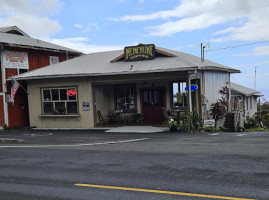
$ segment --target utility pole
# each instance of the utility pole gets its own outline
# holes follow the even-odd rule
[[[254,86],[254,90],[256,90],[256,70],[257,66],[255,66],[255,73]]]
[[[204,47],[202,42],[201,45],[201,62],[204,62],[204,53],[205,45]]]

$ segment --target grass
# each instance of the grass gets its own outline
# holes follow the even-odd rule
[[[245,129],[245,132],[260,132],[269,131],[269,128],[268,128],[254,127],[256,128]]]

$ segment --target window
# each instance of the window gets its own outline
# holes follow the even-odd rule
[[[115,93],[116,109],[119,110],[126,110],[135,109],[135,85],[133,84],[129,84],[125,85],[116,85],[115,88]]]
[[[250,109],[252,109],[252,96],[248,97],[250,98]]]
[[[62,115],[77,114],[78,112],[77,93],[77,89],[74,87],[70,87],[66,88],[54,88],[42,89],[42,100],[43,114],[46,115]]]
[[[56,64],[59,63],[59,57],[54,56],[50,56],[50,65]]]
[[[186,107],[187,105],[187,94],[185,89],[186,87],[186,82],[182,81],[183,82],[173,82],[172,86],[173,92],[173,107]]]
[[[23,73],[28,72],[28,69],[18,69],[18,74],[22,74]]]

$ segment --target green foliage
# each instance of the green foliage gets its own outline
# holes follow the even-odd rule
[[[142,114],[140,113],[135,113],[134,115],[133,113],[133,118],[136,120],[141,120],[142,118]]]
[[[204,127],[204,131],[207,132],[215,132],[215,127],[213,126],[207,126],[209,127]]]
[[[177,101],[180,105],[182,103],[182,99],[183,99],[182,95],[179,91],[177,94],[176,92]]]
[[[269,126],[269,113],[268,113],[263,116],[264,118],[263,122],[266,127],[268,128]]]
[[[195,112],[191,112],[188,114],[186,122],[182,125],[182,130],[185,132],[191,132],[198,131],[202,130],[203,122],[202,123],[202,118],[198,115],[197,111],[193,111]]]
[[[260,132],[265,131],[269,131],[269,129],[267,129],[259,127],[254,127],[256,128],[251,128],[244,131],[247,132],[253,132],[262,131]]]
[[[251,118],[244,123],[244,127],[247,129],[259,127],[259,125],[258,121],[254,118]]]
[[[258,103],[258,110],[261,111],[269,111],[269,101],[266,101],[264,98],[264,102],[260,105]]]
[[[218,129],[222,132],[229,132],[231,131],[227,128],[225,127],[221,127]]]
[[[167,122],[167,124],[169,127],[170,128],[176,126],[174,127],[178,127],[178,122],[177,121],[173,119],[169,119]]]

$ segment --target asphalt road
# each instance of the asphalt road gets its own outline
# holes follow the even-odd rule
[[[244,133],[196,134],[180,134],[160,133],[150,134],[116,133],[110,134],[101,132],[73,131],[56,132],[48,131],[17,131],[13,132],[0,132],[0,138],[18,138],[26,140],[25,144],[0,144],[0,200],[45,200],[49,199],[58,200],[76,199],[111,200],[127,199],[142,200],[176,199],[185,200],[189,199],[196,200],[222,199],[235,200],[257,199],[264,200],[269,200],[269,133]],[[77,184],[88,184],[82,186]]]

